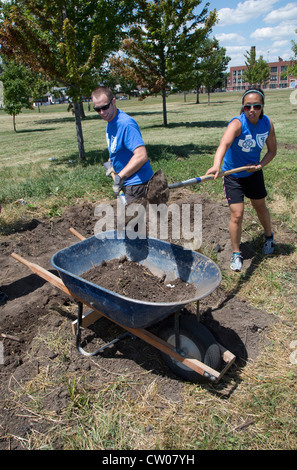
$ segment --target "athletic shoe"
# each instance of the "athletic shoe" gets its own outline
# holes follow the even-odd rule
[[[243,263],[243,259],[240,252],[236,252],[238,253],[233,253],[231,258],[230,267],[232,270],[237,271],[241,271]]]
[[[268,238],[268,237],[265,236],[265,242],[263,248],[263,254],[266,255],[272,254],[274,251],[275,245],[273,235],[272,233],[272,236]]]

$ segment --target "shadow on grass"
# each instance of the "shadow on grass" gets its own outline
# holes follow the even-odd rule
[[[149,129],[149,128],[153,129],[160,128],[168,129],[183,128],[181,127],[188,128],[226,128],[228,124],[228,121],[217,121],[213,120],[211,121],[199,121],[189,122],[185,121],[172,123],[168,123],[167,127],[162,126],[164,125],[162,124],[158,124],[147,126],[143,126],[143,129]]]
[[[37,129],[32,129],[18,130],[17,129],[16,134],[35,133],[40,132],[45,132],[54,131],[57,129],[55,128],[39,128]]]
[[[244,261],[250,260],[250,264],[245,272],[238,273],[238,278],[233,277],[234,282],[234,286],[232,290],[226,293],[221,302],[214,307],[209,307],[203,312],[201,321],[206,325],[221,344],[232,352],[236,357],[236,369],[234,377],[236,377],[237,385],[240,383],[240,378],[236,372],[245,367],[249,356],[245,341],[238,334],[231,323],[227,326],[222,324],[218,321],[219,316],[215,317],[212,311],[222,311],[225,306],[228,309],[229,302],[233,300],[240,291],[253,276],[267,256],[262,254],[263,239],[263,235],[259,235],[252,240],[241,244],[241,249]],[[295,250],[295,246],[288,244],[280,243],[276,245],[274,254],[269,256],[274,258],[276,265],[280,256],[290,256]],[[267,318],[264,313],[260,315],[264,327],[274,321],[273,316],[267,313]],[[248,306],[244,307],[248,313]],[[257,323],[254,327],[257,328]],[[235,305],[239,306],[241,303]]]
[[[198,145],[190,143],[192,144],[174,145],[166,145],[162,144],[158,145],[154,145],[150,144],[146,145],[149,160],[153,163],[163,160],[175,160],[179,158],[190,158],[192,154],[196,154],[200,155],[207,154],[213,154],[218,146],[210,145]],[[99,165],[103,165],[104,162],[108,160],[109,157],[107,148],[103,150],[94,150],[86,152],[85,161],[79,159],[78,152],[64,157],[60,157],[52,162],[52,165],[58,166],[67,164],[74,167],[80,165],[84,167]]]
[[[274,258],[276,263],[279,256],[288,256],[295,252],[296,248],[291,244],[277,243],[275,246],[275,252],[271,255],[265,255],[262,253],[263,241],[263,235],[260,234],[252,240],[243,243],[242,242],[240,246],[243,258],[243,263],[248,260],[250,260],[250,264],[246,271],[242,271],[239,275],[239,277],[232,290],[228,294],[221,304],[218,307],[219,309],[223,307],[228,301],[236,296],[240,291],[243,286],[252,278],[254,274],[261,264],[268,256]]]
[[[141,129],[159,128],[170,129],[174,129],[180,127],[193,128],[197,127],[198,128],[222,128],[227,127],[229,121],[218,121],[214,120],[208,121],[197,121],[193,122],[183,121],[171,123],[170,122],[164,127],[163,120],[163,111],[143,111],[132,111],[127,114],[132,117],[136,119],[140,117],[159,116],[162,122],[153,125],[141,126]],[[42,120],[43,125],[52,124],[58,124],[71,123],[75,124],[75,119],[72,115],[68,117],[62,117]],[[84,118],[82,120],[82,125],[87,122],[97,120],[102,121],[101,117],[96,114],[89,114]],[[170,120],[170,114],[182,114],[182,111],[175,110],[177,111],[167,111],[167,118],[169,115],[169,122]],[[19,131],[22,132],[33,132],[38,130],[26,131]],[[36,121],[35,123],[40,125],[40,121]]]

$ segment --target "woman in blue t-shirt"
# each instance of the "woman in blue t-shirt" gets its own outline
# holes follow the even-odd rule
[[[230,121],[214,157],[214,164],[205,174],[214,174],[217,179],[222,161],[223,161],[222,171],[224,171],[243,166],[250,165],[250,170],[223,177],[223,183],[225,194],[230,210],[230,217],[229,230],[233,252],[230,265],[232,270],[238,271],[242,270],[242,256],[240,250],[240,246],[244,208],[244,196],[250,198],[252,204],[264,229],[265,239],[263,254],[272,254],[274,250],[274,243],[270,215],[265,200],[267,193],[265,187],[262,169],[275,157],[277,148],[276,138],[273,125],[270,119],[264,115],[264,105],[265,99],[264,92],[258,87],[251,87],[243,94],[241,114]],[[260,161],[261,151],[266,143],[267,151]]]

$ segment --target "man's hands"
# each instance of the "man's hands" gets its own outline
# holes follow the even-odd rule
[[[112,177],[114,182],[113,186],[113,190],[116,196],[118,196],[125,180],[128,178],[126,177],[120,177],[119,174],[117,174],[115,173],[111,162],[109,161],[105,162],[104,161],[103,165],[106,171],[106,176]]]
[[[113,190],[116,196],[118,196],[125,180],[126,180],[126,177],[121,178],[118,174],[115,174],[114,177],[114,181]]]
[[[110,176],[111,178],[111,173],[114,172],[114,171],[111,161],[106,161],[108,162],[104,162],[103,165],[106,171],[106,176]]]

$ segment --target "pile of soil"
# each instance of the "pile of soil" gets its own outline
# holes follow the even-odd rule
[[[147,193],[147,198],[150,204],[155,204],[168,203],[170,196],[170,191],[168,187],[168,184],[166,176],[162,170],[158,170],[149,181]]]
[[[82,275],[83,278],[104,288],[126,297],[138,300],[152,302],[176,302],[194,298],[197,291],[194,285],[185,282],[178,278],[168,283],[165,282],[165,277],[160,278],[152,273],[150,270],[136,262],[128,260],[127,255],[122,257],[103,262],[98,266],[94,267]]]
[[[76,304],[72,298],[32,272],[28,268],[11,257],[12,252],[19,253],[23,257],[56,274],[50,263],[52,254],[79,241],[68,229],[72,226],[85,237],[92,237],[97,219],[94,214],[96,205],[85,202],[66,209],[61,217],[43,220],[34,218],[10,235],[1,238],[0,249],[1,281],[0,288],[7,296],[7,302],[0,306],[0,341],[3,347],[3,362],[0,366],[0,449],[22,449],[22,439],[26,440],[31,432],[45,433],[52,423],[30,415],[26,408],[26,394],[21,398],[27,412],[21,412],[19,408],[13,406],[14,388],[22,387],[26,390],[26,384],[38,376],[42,368],[60,377],[69,374],[85,378],[85,389],[95,390],[128,371],[131,379],[131,392],[136,396],[145,390],[152,381],[157,380],[159,394],[167,400],[180,403],[184,385],[183,381],[172,374],[160,359],[158,351],[139,339],[121,341],[101,354],[91,358],[82,356],[75,347],[75,338],[68,340],[71,353],[69,360],[64,360],[63,351],[56,351],[50,342],[43,344],[39,338],[56,335],[69,338],[71,322],[77,318]],[[268,327],[273,320],[272,316],[253,307],[239,297],[241,275],[235,276],[233,294],[228,294],[220,287],[208,297],[200,301],[201,320],[210,330],[220,343],[236,355],[239,360],[255,359],[259,353],[259,346]],[[225,204],[212,201],[206,195],[183,189],[170,192],[170,202],[179,203],[202,204],[203,212],[202,243],[204,248],[210,250],[217,247],[218,264],[223,269],[228,269],[231,251],[228,229],[229,209]],[[39,405],[43,409],[59,414],[72,400],[63,382],[57,379],[58,386],[43,398]],[[86,330],[92,341],[91,346],[94,350],[114,336],[114,329],[124,331],[105,319],[101,319]],[[243,240],[244,269],[243,273],[252,276],[259,263],[252,263],[256,255],[256,247],[248,240]],[[282,226],[274,226],[275,237],[279,244],[293,243],[295,235]],[[220,393],[228,392],[228,373],[224,380],[225,385],[220,385]],[[189,313],[196,311],[196,305],[188,305]]]

